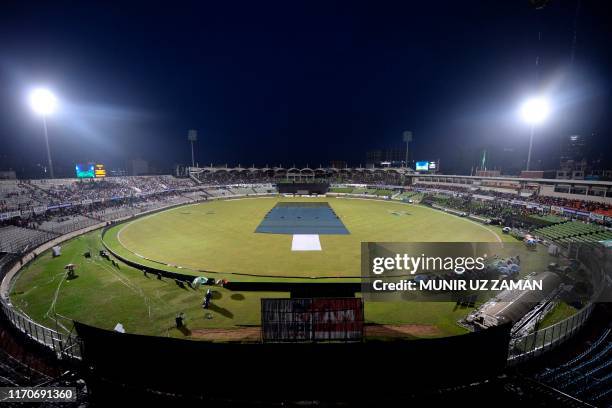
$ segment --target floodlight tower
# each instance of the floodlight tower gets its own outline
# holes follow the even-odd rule
[[[191,129],[188,132],[188,141],[190,142],[191,146],[192,168],[193,167],[195,167],[194,146],[194,142],[198,141],[197,140],[197,130]]]
[[[30,105],[34,112],[41,116],[43,120],[44,137],[45,139],[48,163],[49,171],[49,177],[54,179],[54,173],[48,137],[48,132],[47,128],[46,117],[54,112],[57,107],[57,99],[49,89],[37,88],[30,93],[29,97]]]
[[[412,140],[413,136],[411,131],[404,131],[403,134],[403,140],[406,144],[406,152],[405,163],[405,167],[408,168],[409,156],[409,143],[413,141]]]
[[[524,121],[530,125],[530,137],[526,169],[528,172],[530,169],[530,164],[535,126],[543,122],[548,117],[550,109],[548,101],[544,98],[540,97],[534,97],[525,101],[521,107],[521,115]]]

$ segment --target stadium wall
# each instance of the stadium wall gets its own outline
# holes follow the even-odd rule
[[[355,387],[367,386],[379,389],[380,393],[370,392],[374,399],[390,392],[396,396],[413,394],[424,389],[463,384],[486,379],[501,373],[506,367],[510,327],[506,325],[479,332],[452,337],[401,342],[331,343],[305,344],[264,344],[213,343],[112,332],[75,322],[76,331],[83,342],[83,360],[86,366],[92,368],[87,382],[93,393],[108,393],[109,389],[132,390],[150,390],[211,398],[255,400],[310,399],[363,399],[363,393],[355,393]],[[194,368],[200,370],[202,375],[193,375]],[[113,399],[118,395],[112,392]]]

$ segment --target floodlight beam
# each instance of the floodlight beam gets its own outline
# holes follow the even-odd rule
[[[43,119],[44,136],[46,145],[47,156],[49,171],[49,176],[52,180],[54,177],[54,173],[53,166],[50,149],[46,119],[46,116],[43,115],[42,119]]]
[[[42,117],[44,134],[47,156],[49,175],[50,178],[54,179],[54,172],[50,149],[48,134],[47,123],[46,118],[56,110],[57,106],[57,99],[53,93],[49,90],[44,88],[37,88],[32,91],[29,96],[30,106],[34,112]]]
[[[532,98],[525,101],[521,107],[520,112],[523,119],[526,122],[530,125],[530,137],[528,154],[526,166],[526,170],[530,171],[530,165],[532,152],[533,140],[535,130],[535,126],[545,121],[548,116],[550,110],[548,101],[544,98],[538,97]]]

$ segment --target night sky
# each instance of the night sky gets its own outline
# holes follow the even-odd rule
[[[527,1],[440,1],[398,2],[266,1],[166,2],[165,6],[152,3],[27,1],[4,0],[0,6],[0,169],[14,168],[25,177],[37,176],[37,163],[46,163],[41,120],[30,111],[26,97],[32,87],[42,85],[51,88],[60,98],[60,111],[49,119],[49,133],[57,174],[68,176],[75,162],[99,161],[110,167],[123,167],[129,158],[142,157],[162,169],[191,161],[186,131],[192,127],[199,130],[196,158],[201,164],[258,165],[328,165],[331,160],[345,160],[351,165],[365,165],[366,150],[402,147],[402,131],[414,132],[413,159],[440,160],[444,173],[468,173],[484,149],[488,150],[490,168],[521,169],[526,156],[529,130],[516,113],[522,100],[531,94],[546,93],[555,108],[548,121],[536,130],[534,168],[556,168],[560,136],[572,134],[593,134],[594,155],[609,161],[612,135],[611,101],[612,83],[612,21],[603,1],[551,0],[544,9],[537,10]]]

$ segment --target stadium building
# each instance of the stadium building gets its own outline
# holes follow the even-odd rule
[[[77,368],[73,375],[84,377],[93,398],[118,388],[128,397],[147,395],[147,388],[189,399],[203,397],[192,378],[177,375],[170,381],[162,372],[174,372],[187,355],[202,354],[212,367],[234,366],[245,360],[264,368],[258,346],[266,346],[268,359],[278,364],[289,357],[299,365],[314,361],[319,369],[333,361],[341,361],[342,367],[356,367],[353,353],[392,357],[398,353],[428,353],[442,346],[447,350],[436,364],[463,364],[455,358],[474,347],[474,353],[485,344],[493,358],[482,363],[470,362],[472,369],[460,371],[473,380],[525,365],[544,352],[553,353],[590,322],[606,278],[608,255],[593,257],[593,251],[604,254],[612,233],[605,228],[610,225],[609,185],[603,182],[575,182],[588,191],[582,195],[560,191],[556,180],[416,174],[405,168],[368,169],[360,168],[189,168],[189,177],[153,176],[42,180],[0,180],[2,199],[0,242],[2,253],[2,306],[6,328],[21,341],[48,351],[45,360],[59,358]],[[418,219],[427,224],[442,216],[448,232],[475,234],[513,240],[525,249],[523,233],[534,234],[546,256],[555,247],[556,272],[541,271],[528,279],[543,279],[544,291],[517,290],[502,292],[473,310],[464,299],[446,309],[448,326],[427,324],[426,313],[441,313],[424,302],[419,325],[411,324],[410,303],[402,313],[360,300],[357,268],[359,257],[335,263],[337,239],[370,239],[364,223],[354,221],[365,216],[385,225],[387,239],[402,238],[401,229]],[[533,222],[504,237],[500,227],[488,226],[501,207]],[[107,295],[106,284],[116,288],[124,312],[116,312],[93,293],[84,298],[80,293],[92,284],[101,286],[95,290]],[[262,382],[241,376],[235,380],[259,398],[271,398]],[[318,371],[317,391],[322,399],[350,399],[350,395],[337,395],[323,384],[334,381]],[[295,387],[277,378],[287,392],[280,399],[306,397]],[[313,269],[308,257],[328,254],[332,257]],[[156,369],[144,362],[162,348],[167,359],[156,358]],[[441,387],[453,385],[452,370],[437,379]],[[411,340],[420,331],[433,333],[418,341]],[[397,340],[379,350],[379,339]],[[143,369],[165,380],[153,383]],[[208,378],[208,386],[218,390],[222,383]],[[443,239],[431,229],[425,239]],[[203,311],[197,298],[206,294],[205,305]],[[277,343],[296,343],[294,351]],[[531,247],[522,257],[524,266],[530,256]],[[603,195],[587,194],[594,189],[603,189]],[[238,219],[238,224],[230,224],[227,215]],[[483,227],[466,223],[467,216]],[[94,320],[89,308],[99,309]],[[422,382],[435,373],[423,373]],[[578,279],[586,273],[587,283]]]
[[[610,15],[603,2],[524,0],[520,2],[427,2],[267,3],[253,2],[122,3],[119,8],[100,2],[35,2],[24,0],[0,5],[0,84],[0,316],[0,407],[210,406],[215,407],[374,407],[447,406],[591,408],[612,406],[612,182],[609,131]]]

